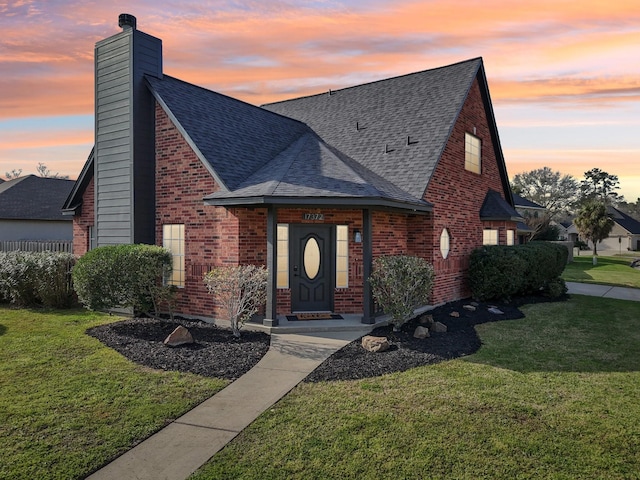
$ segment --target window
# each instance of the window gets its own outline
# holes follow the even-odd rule
[[[348,288],[348,226],[344,225],[338,225],[336,228],[336,288]]]
[[[440,238],[440,251],[442,255],[442,256],[445,260],[448,256],[450,249],[450,236],[448,231],[445,227],[442,232]]]
[[[277,288],[289,288],[289,247],[288,243],[289,239],[289,229],[288,224],[277,224],[277,254],[276,265],[277,277],[276,282]]]
[[[515,243],[515,231],[513,230],[507,230],[507,245],[514,245]]]
[[[164,280],[167,285],[174,285],[178,287],[184,287],[185,281],[185,245],[184,224],[167,224],[163,226],[163,247],[167,249],[172,253],[173,259],[173,270],[170,278]]]
[[[465,136],[465,169],[479,174],[481,173],[481,140],[473,135],[466,133]]]
[[[487,229],[483,230],[483,245],[497,245],[499,244],[498,239],[498,230],[492,229]]]
[[[92,250],[97,247],[96,230],[95,226],[89,226],[88,229],[88,235],[89,239],[88,244],[88,250]]]

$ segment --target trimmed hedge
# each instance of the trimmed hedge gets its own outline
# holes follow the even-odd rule
[[[133,308],[134,313],[158,313],[158,303],[170,300],[172,287],[162,285],[163,276],[168,277],[172,270],[172,254],[167,250],[158,246],[135,244],[127,244],[98,247],[88,252],[77,261],[72,273],[75,288],[81,303],[91,310],[107,310],[115,308]]]
[[[512,246],[484,246],[473,251],[471,255],[469,271],[469,281],[473,298],[480,300],[501,299],[507,299],[513,296],[533,294],[542,292],[554,297],[558,297],[567,291],[560,277],[566,265],[568,256],[567,248],[561,245],[545,242],[531,242],[527,244]]]
[[[75,302],[75,296],[71,281],[71,270],[75,262],[75,257],[69,253],[44,251],[45,252],[37,252],[11,251],[13,252],[0,252],[0,302],[10,303],[25,307],[42,306],[50,308],[66,308],[72,306]]]

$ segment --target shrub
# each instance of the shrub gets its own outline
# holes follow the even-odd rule
[[[162,300],[172,297],[172,287],[163,285],[162,280],[170,275],[172,268],[172,254],[167,250],[158,246],[136,244],[138,245],[119,245],[99,247],[88,252],[79,259],[72,272],[74,285],[79,299],[89,310],[101,310],[119,308],[133,308],[134,313],[143,312],[150,315],[159,313],[159,305]]]
[[[391,323],[396,331],[407,321],[412,317],[415,308],[428,303],[428,298],[432,290],[434,281],[434,271],[431,264],[419,257],[400,255],[398,256],[385,256],[376,258],[373,263],[373,271],[369,279],[374,298],[384,311],[392,317]]]
[[[569,252],[565,246],[546,242],[531,242],[525,245],[507,246],[484,246],[473,251],[471,255],[469,273],[469,282],[473,297],[479,300],[499,299],[507,299],[515,295],[521,295],[537,293],[548,287],[551,282],[559,278],[565,268]]]
[[[545,295],[551,298],[558,298],[565,294],[568,290],[564,279],[559,277],[548,282],[543,291],[544,295]]]
[[[70,279],[70,272],[75,260],[72,254],[57,252],[34,252],[14,251],[12,252],[0,252],[0,300],[22,306],[42,306],[54,308],[61,308],[68,307],[75,302]]]
[[[267,283],[267,269],[263,266],[246,265],[242,266],[233,266],[219,267],[212,270],[205,275],[204,280],[209,292],[213,295],[215,302],[226,311],[226,319],[230,321],[234,337],[240,337],[240,330],[246,321],[250,319],[266,301]]]

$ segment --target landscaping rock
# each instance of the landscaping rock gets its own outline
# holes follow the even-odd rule
[[[630,264],[630,266],[631,268],[640,269],[640,258],[638,259],[634,259]]]
[[[472,305],[468,304],[469,305],[464,305],[463,308],[468,311],[470,311],[472,312],[476,310],[476,307]]]
[[[366,350],[370,352],[383,352],[389,349],[390,345],[386,337],[378,337],[367,335],[362,338],[362,347]]]
[[[504,314],[504,312],[494,306],[488,308],[488,312],[493,314],[502,315]]]
[[[431,328],[431,331],[437,333],[443,333],[447,332],[447,326],[440,322],[435,322]]]
[[[450,317],[459,318],[460,316],[459,312],[455,311],[454,311],[449,314]]]
[[[421,325],[425,325],[428,327],[432,325],[433,325],[434,321],[433,319],[433,315],[429,314],[428,315],[424,315],[419,318],[419,322]]]
[[[425,338],[430,337],[429,329],[422,326],[417,326],[412,337],[421,339]]]
[[[193,337],[188,329],[181,325],[180,325],[170,334],[166,338],[163,343],[168,346],[173,347],[185,344],[189,344],[194,343]]]

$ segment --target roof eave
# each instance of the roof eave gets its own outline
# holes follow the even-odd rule
[[[427,202],[415,203],[396,200],[368,197],[347,198],[339,197],[294,197],[272,196],[250,196],[248,197],[220,198],[215,198],[205,197],[204,200],[205,205],[230,207],[235,206],[265,206],[270,205],[292,207],[300,206],[304,207],[317,206],[329,206],[335,208],[356,208],[373,207],[406,210],[418,213],[427,213],[433,211],[433,205]]]

